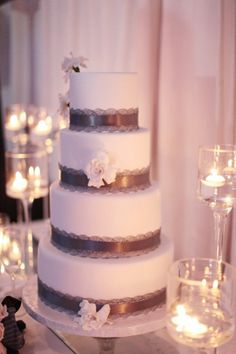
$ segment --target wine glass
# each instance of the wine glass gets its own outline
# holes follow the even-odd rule
[[[18,285],[24,282],[25,276],[25,261],[24,238],[24,233],[19,229],[13,226],[9,225],[3,229],[2,236],[2,242],[0,245],[0,259],[1,263],[4,267],[5,272],[10,276],[11,282],[11,292],[14,293],[16,288],[16,276],[18,281]]]
[[[29,142],[27,145],[19,146],[5,153],[6,163],[6,191],[7,195],[13,198],[19,199],[22,201],[27,235],[25,239],[26,258],[25,265],[27,274],[30,274],[33,270],[33,248],[31,226],[31,210],[34,199],[44,197],[48,195],[48,155],[45,149]]]
[[[167,295],[167,329],[171,337],[178,342],[194,348],[198,348],[199,353],[208,353],[218,347],[225,343],[232,338],[234,331],[235,324],[234,319],[235,314],[236,292],[236,269],[232,266],[222,261],[211,259],[195,258],[176,261],[171,267],[168,274]]]
[[[223,259],[223,242],[225,237],[225,233],[227,218],[232,209],[234,201],[236,197],[236,146],[232,145],[217,145],[213,146],[202,146],[199,148],[198,171],[198,184],[197,193],[199,199],[207,203],[213,212],[216,248],[216,257],[219,261]]]

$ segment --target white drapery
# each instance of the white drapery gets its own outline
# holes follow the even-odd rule
[[[3,85],[3,104],[25,102],[44,106],[53,111],[58,108],[58,94],[67,90],[61,69],[61,62],[71,51],[76,55],[82,55],[89,58],[88,71],[137,71],[139,75],[140,95],[140,125],[150,127],[152,136],[152,169],[154,178],[159,179],[162,192],[162,231],[175,241],[176,257],[197,256],[209,256],[213,241],[213,219],[210,209],[196,199],[197,154],[198,145],[216,143],[235,143],[235,42],[236,5],[234,0],[66,0],[41,0],[34,2],[35,8],[31,10],[31,23],[27,12],[20,9],[24,1],[20,0],[19,5],[11,9],[9,28],[11,54],[9,64],[9,77]],[[229,242],[230,248],[229,254],[236,265],[236,226],[232,219]]]

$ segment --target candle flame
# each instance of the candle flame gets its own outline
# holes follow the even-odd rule
[[[34,170],[33,166],[30,166],[28,172],[29,172],[29,176],[32,177],[34,176]]]
[[[40,168],[41,167],[37,166],[35,168],[35,172],[34,170],[35,177],[40,177]]]
[[[188,315],[184,306],[185,305],[177,305],[176,308],[177,315],[172,317],[171,319],[172,323],[176,326],[176,330],[177,332],[181,332],[188,336],[195,337],[206,333],[208,329],[208,327],[199,321],[200,320],[196,317]]]

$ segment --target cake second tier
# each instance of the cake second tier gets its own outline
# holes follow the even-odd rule
[[[65,129],[60,132],[60,165],[76,170],[85,170],[87,165],[92,159],[96,158],[99,153],[106,153],[109,159],[109,163],[115,168],[117,172],[141,170],[150,166],[150,131],[141,127],[140,129],[127,132],[101,132],[93,131],[89,133],[84,131],[74,131],[69,129]]]
[[[161,226],[160,197],[160,191],[157,183],[143,190],[124,192],[118,192],[114,193],[108,192],[103,193],[94,191],[67,189],[61,186],[58,182],[54,182],[51,187],[50,196],[51,222],[54,227],[60,230],[77,235],[96,236],[111,238],[115,237],[124,238],[142,235],[159,230]]]

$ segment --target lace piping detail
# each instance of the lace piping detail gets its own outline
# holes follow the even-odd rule
[[[161,244],[160,229],[135,236],[119,237],[106,237],[96,236],[78,235],[61,230],[52,225],[51,242],[54,246],[63,252],[68,253],[73,256],[77,256],[93,258],[100,258],[104,259],[109,258],[125,258],[143,255],[157,248]]]
[[[98,188],[92,186],[88,187],[88,179],[83,170],[76,170],[65,166],[59,165],[59,169],[61,170],[61,176],[60,185],[64,188],[73,191],[79,190],[80,191],[89,191],[97,193],[122,192],[126,192],[143,190],[151,186],[149,175],[150,168],[146,167],[142,169],[131,170],[126,170],[117,173],[115,182],[108,185],[105,185]]]
[[[167,289],[163,288],[154,292],[134,297],[128,297],[120,299],[106,299],[108,300],[101,299],[85,298],[90,303],[94,303],[98,310],[107,303],[110,306],[111,310],[109,318],[115,316],[134,315],[139,313],[145,310],[155,309],[162,306],[165,302],[166,298],[166,290]],[[44,283],[38,277],[38,290],[39,298],[48,306],[58,311],[67,313],[72,315],[78,313],[80,307],[80,303],[85,299],[79,296],[75,297],[68,294],[65,294],[55,290]]]
[[[111,108],[107,109],[100,109],[98,108],[93,110],[89,109],[70,109],[70,129],[73,130],[83,131],[90,132],[94,131],[101,132],[122,132],[136,130],[138,129],[138,108],[120,109],[115,109]]]

